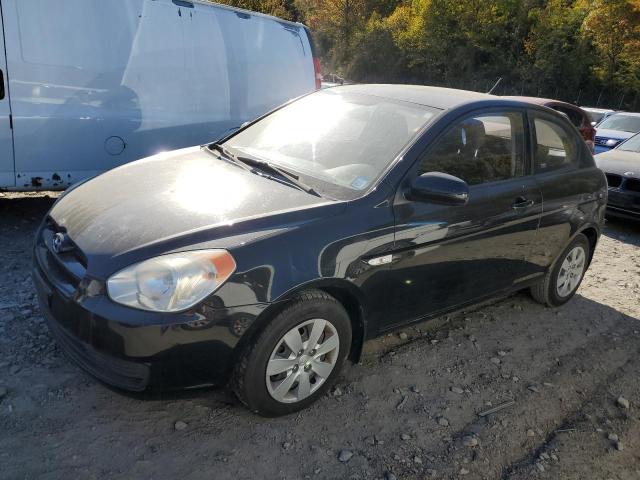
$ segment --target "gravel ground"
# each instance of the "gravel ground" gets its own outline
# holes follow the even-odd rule
[[[467,311],[444,317],[368,343],[362,364],[347,367],[334,391],[304,412],[284,418],[265,420],[246,411],[225,390],[209,389],[141,397],[122,395],[100,384],[69,363],[53,343],[38,311],[30,278],[30,246],[37,224],[53,200],[45,195],[0,195],[0,479],[106,478],[205,479],[408,479],[457,478],[640,479],[640,224],[609,221],[579,294],[561,309],[544,309],[523,293]],[[480,415],[499,406],[498,412]]]

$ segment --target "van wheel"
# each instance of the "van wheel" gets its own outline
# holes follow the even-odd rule
[[[289,414],[305,408],[324,394],[335,382],[349,353],[351,342],[351,324],[347,312],[335,298],[321,291],[311,290],[300,294],[269,322],[269,323],[245,349],[235,367],[231,381],[233,390],[241,401],[251,410],[261,415],[271,417]]]
[[[590,255],[590,245],[588,239],[582,234],[578,234],[576,237],[557,259],[553,266],[541,282],[531,287],[531,291],[532,297],[538,302],[550,306],[559,306],[571,299],[577,290],[582,280],[588,266]]]

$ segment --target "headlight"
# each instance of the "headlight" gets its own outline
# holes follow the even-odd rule
[[[605,145],[609,147],[613,147],[617,145],[620,141],[615,139],[608,139],[605,144]]]
[[[237,267],[233,258],[226,250],[215,249],[176,253],[156,257],[130,266],[112,275],[107,282],[108,295],[115,302],[138,309],[162,312],[175,312],[185,310],[194,306],[219,288],[231,275]]]

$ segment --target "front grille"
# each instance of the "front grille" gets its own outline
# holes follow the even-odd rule
[[[627,178],[625,181],[624,189],[627,190],[636,192],[640,192],[640,179],[632,178]]]
[[[611,174],[607,173],[606,176],[607,182],[609,187],[616,188],[620,187],[620,186],[622,182],[622,176],[614,174]]]
[[[42,270],[51,282],[63,293],[67,296],[71,296],[77,288],[80,282],[84,277],[87,265],[86,258],[81,250],[75,244],[71,244],[73,248],[60,253],[56,253],[53,248],[53,239],[56,234],[65,231],[54,223],[52,219],[48,218],[44,224],[36,244],[35,252],[36,258]]]
[[[79,247],[72,241],[70,243],[72,248],[60,254],[55,254],[68,260],[72,259],[86,269],[87,262],[86,257]],[[43,230],[43,237],[53,236],[57,233],[66,233],[66,229],[59,226],[49,217],[48,217],[45,223],[45,227]],[[51,251],[51,242],[49,242],[47,246]]]

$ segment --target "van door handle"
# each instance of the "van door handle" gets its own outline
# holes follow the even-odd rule
[[[534,205],[534,200],[529,200],[524,197],[518,197],[513,204],[512,207],[515,210],[525,209]]]
[[[4,75],[2,70],[0,70],[0,100],[4,99],[5,95],[4,79]]]

